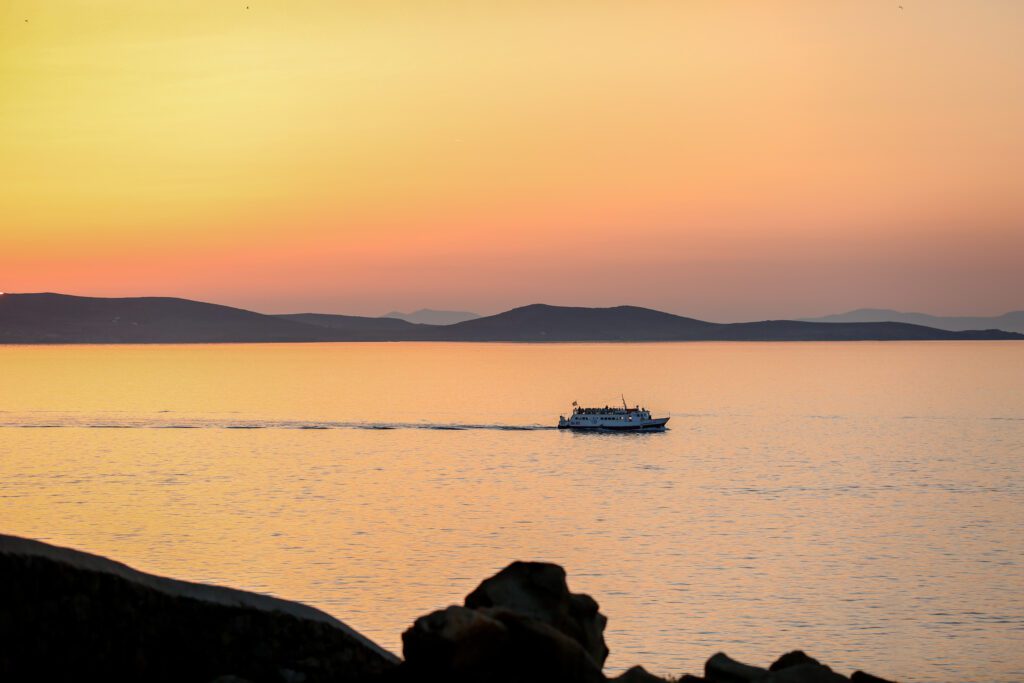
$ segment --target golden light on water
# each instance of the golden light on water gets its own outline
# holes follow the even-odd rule
[[[418,615],[460,601],[480,580],[516,558],[563,563],[573,589],[594,595],[610,619],[607,634],[613,672],[637,663],[664,675],[699,670],[706,656],[723,648],[740,659],[763,662],[798,646],[845,672],[861,667],[901,680],[1017,680],[1023,662],[1019,646],[1021,529],[1020,444],[1024,442],[1024,346],[1016,342],[572,344],[353,344],[0,347],[0,440],[0,515],[6,532],[96,552],[154,573],[274,593],[321,607],[391,650],[400,651],[399,633]],[[572,399],[613,404],[621,393],[672,417],[668,433],[641,435],[574,434],[552,428]],[[952,641],[974,654],[968,658],[935,657]]]

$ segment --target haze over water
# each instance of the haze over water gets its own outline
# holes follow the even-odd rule
[[[937,343],[683,344],[298,344],[292,345],[0,347],[0,530],[107,555],[144,571],[272,593],[318,606],[398,653],[401,633],[416,616],[460,601],[481,580],[514,559],[547,560],[565,565],[572,589],[594,595],[608,618],[609,669],[639,664],[661,674],[699,673],[704,660],[720,648],[739,659],[764,664],[788,649],[802,648],[846,674],[857,667],[903,681],[1024,679],[1024,537],[1024,345],[1010,342]],[[620,394],[673,417],[664,435],[579,434],[550,429],[574,399],[583,404],[613,403]]]

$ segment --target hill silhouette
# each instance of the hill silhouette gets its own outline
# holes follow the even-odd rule
[[[608,308],[561,307],[542,304],[533,304],[494,315],[451,325],[430,332],[441,339],[467,341],[661,341],[697,338],[715,324],[635,306],[620,306]]]
[[[913,312],[904,312],[888,309],[863,308],[840,314],[829,315],[817,318],[802,319],[809,322],[878,322],[885,321],[902,322],[953,331],[992,329],[1024,333],[1024,310],[1012,311],[999,316],[984,317],[980,316],[938,316]]]
[[[0,343],[112,343],[283,342],[325,340],[332,335],[326,330],[241,309],[177,298],[154,297],[120,298],[83,297],[50,293],[6,294],[0,297]]]
[[[564,307],[536,304],[450,325],[413,324],[399,319],[308,313],[281,315],[267,315],[231,307],[176,298],[152,297],[126,298],[99,298],[45,293],[0,295],[0,343],[202,343],[229,342],[412,341],[557,342],[584,341],[790,341],[927,340],[1024,339],[1024,335],[996,330],[950,331],[899,322],[836,323],[793,321],[767,321],[725,324],[713,323],[634,306],[603,308]]]
[[[620,306],[608,308],[579,308],[533,304],[491,316],[430,330],[432,338],[457,341],[810,341],[992,339],[1024,338],[1024,336],[995,330],[954,332],[903,323],[880,322],[862,323],[817,323],[797,321],[767,321],[725,324],[713,323],[634,306]]]
[[[281,314],[273,316],[278,318],[329,329],[351,332],[366,333],[376,332],[385,333],[393,332],[400,333],[415,330],[420,326],[399,318],[354,316],[335,314],[301,313],[299,314]]]
[[[482,317],[475,313],[464,311],[452,311],[428,309],[424,308],[410,313],[393,311],[381,317],[402,319],[411,323],[437,325],[449,325]]]

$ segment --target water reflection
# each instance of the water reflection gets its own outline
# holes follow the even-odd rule
[[[1019,642],[1024,626],[1024,544],[1018,531],[1024,524],[1024,346],[1000,344],[632,344],[628,368],[617,362],[622,345],[402,344],[0,348],[0,516],[5,531],[106,554],[148,571],[248,588],[309,602],[341,618],[387,647],[399,650],[399,633],[415,616],[463,598],[479,581],[513,559],[544,559],[565,565],[573,590],[593,593],[609,616],[610,668],[640,663],[667,675],[696,670],[717,649],[757,662],[798,646],[846,671],[858,666],[905,680],[1019,680],[1024,674]],[[623,392],[672,417],[670,431],[650,434],[580,434],[551,428],[573,397],[603,403]]]

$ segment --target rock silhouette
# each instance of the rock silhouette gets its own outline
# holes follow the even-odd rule
[[[597,602],[588,595],[569,593],[565,570],[556,564],[530,562],[515,562],[484,582],[465,598],[465,607],[473,609],[499,607],[521,613],[549,624],[578,642],[599,666],[603,666],[609,651],[602,636],[608,620],[599,610]]]
[[[565,571],[555,564],[515,562],[482,583],[459,605],[419,617],[403,634],[404,662],[331,616],[302,604],[232,589],[196,584],[145,574],[105,558],[16,537],[0,537],[0,680],[82,681],[86,680],[218,683],[342,683],[357,682],[408,683],[430,681],[481,683],[655,683],[668,681],[637,666],[610,680],[601,670],[609,651],[604,640],[605,619],[592,597],[569,592]],[[703,677],[684,674],[677,683],[891,683],[860,670],[846,678],[800,650],[781,655],[768,669],[736,661],[720,652],[706,662]]]
[[[466,598],[464,607],[454,606],[421,617],[403,634],[404,670],[410,681],[424,677],[463,681],[605,681],[601,669],[608,652],[602,635],[607,619],[598,610],[598,604],[589,596],[569,593],[564,570],[555,564],[516,562],[485,581]]]
[[[101,681],[204,682],[228,675],[255,683],[358,681],[374,680],[397,666],[397,658],[337,620],[308,606],[242,591],[177,581],[142,573],[101,557],[14,537],[0,535],[0,681]]]
[[[471,609],[458,606],[452,606],[417,619],[413,626],[402,635],[406,660],[401,666],[398,681],[440,680],[461,682],[492,681],[496,683],[515,683],[520,681],[600,683],[606,680],[599,667],[579,643],[551,625],[518,612],[500,608]]]

